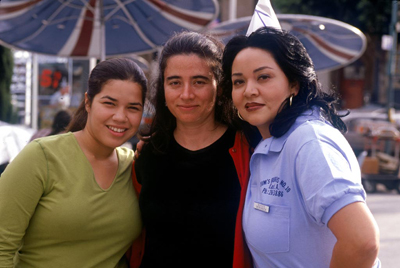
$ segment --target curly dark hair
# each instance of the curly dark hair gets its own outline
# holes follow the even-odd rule
[[[169,39],[163,47],[159,58],[158,67],[158,73],[151,87],[155,90],[150,98],[150,102],[155,107],[155,112],[152,123],[149,129],[142,129],[139,133],[141,138],[152,143],[155,152],[160,153],[164,153],[168,147],[171,138],[176,127],[176,119],[165,104],[164,73],[167,66],[167,61],[172,57],[178,55],[196,55],[206,61],[216,80],[217,84],[220,84],[222,76],[222,64],[223,44],[218,40],[210,36],[201,33],[184,31],[176,34]],[[235,116],[235,109],[231,99],[222,94],[221,88],[219,86],[216,99],[215,116],[215,120],[220,123],[233,126],[233,119]]]
[[[305,48],[298,38],[287,31],[263,26],[248,36],[239,36],[235,37],[229,41],[225,48],[223,56],[223,78],[222,82],[224,95],[231,99],[232,87],[231,73],[233,61],[239,52],[246,48],[252,47],[264,50],[271,54],[290,82],[299,84],[299,92],[293,99],[290,107],[288,97],[281,105],[278,113],[270,127],[270,132],[272,136],[279,137],[285,134],[294,123],[298,116],[307,110],[314,106],[319,106],[326,120],[330,122],[333,126],[342,132],[346,132],[347,128],[338,113],[335,105],[338,103],[339,99],[334,91],[328,92],[323,91],[316,74],[313,63]]]

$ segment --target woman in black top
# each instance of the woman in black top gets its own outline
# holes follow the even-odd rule
[[[222,44],[212,38],[198,33],[186,32],[175,35],[167,42],[162,51],[159,62],[159,74],[155,84],[155,92],[153,102],[156,112],[149,132],[142,135],[151,137],[142,149],[140,157],[135,162],[136,179],[142,186],[139,201],[146,233],[145,249],[141,267],[250,267],[245,251],[245,244],[242,239],[240,202],[242,191],[244,196],[247,185],[248,158],[231,147],[238,144],[248,144],[237,133],[233,123],[236,113],[231,102],[222,96],[220,89]],[[241,169],[236,162],[239,157],[246,169],[245,176],[238,175]]]

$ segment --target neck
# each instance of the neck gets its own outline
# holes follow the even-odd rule
[[[115,148],[110,148],[100,144],[84,129],[83,130],[72,133],[75,135],[79,145],[86,156],[89,160],[106,160],[115,155]]]
[[[227,126],[213,121],[213,124],[192,126],[185,126],[178,124],[174,132],[174,137],[177,142],[183,147],[189,150],[196,151],[204,148],[212,144],[217,140],[226,132]]]
[[[263,140],[264,140],[271,137],[271,135],[269,129],[269,124],[267,125],[257,126],[258,129],[261,135]]]

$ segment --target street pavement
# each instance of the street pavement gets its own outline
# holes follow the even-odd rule
[[[391,191],[386,191],[383,187],[378,189],[378,193],[371,193],[367,195],[367,204],[375,218],[378,224],[380,231],[380,251],[378,256],[381,261],[383,268],[396,268],[400,267],[400,195],[395,190]]]

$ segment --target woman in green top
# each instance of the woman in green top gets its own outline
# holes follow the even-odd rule
[[[120,58],[101,62],[92,70],[88,83],[88,90],[68,129],[68,133],[37,139],[28,144],[9,165],[0,178],[0,267],[127,267],[124,255],[134,239],[140,234],[142,226],[137,199],[131,181],[132,150],[119,147],[136,133],[141,120],[147,86],[147,81],[142,71],[132,60]]]

